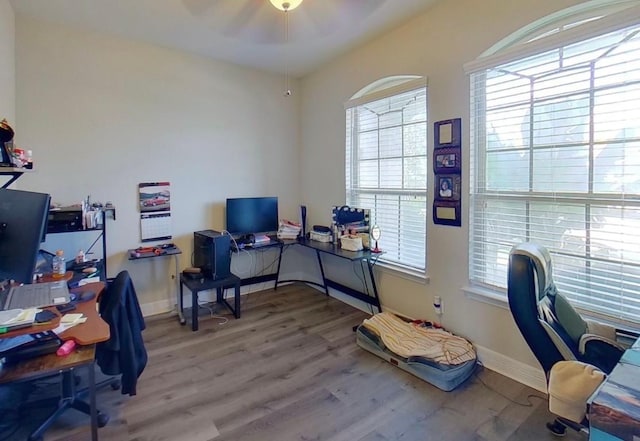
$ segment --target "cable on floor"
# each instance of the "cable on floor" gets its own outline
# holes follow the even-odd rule
[[[501,396],[509,401],[514,404],[524,407],[533,407],[534,403],[530,400],[533,398],[537,398],[547,402],[547,397],[536,394],[528,394],[526,398],[527,402],[525,403],[519,402],[507,396],[484,382],[477,372],[485,367],[480,363],[478,363],[476,368],[474,371],[474,375],[478,380],[484,387]]]
[[[218,323],[218,325],[222,325],[227,324],[229,320],[226,317],[218,315],[214,315],[214,311],[215,307],[210,306],[208,301],[204,303],[199,303],[198,306],[205,309],[209,310],[210,314],[210,318],[220,320],[222,321]]]

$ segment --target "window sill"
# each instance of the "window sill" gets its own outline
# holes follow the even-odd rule
[[[375,264],[374,268],[378,269],[381,271],[397,277],[401,278],[417,283],[425,285],[429,283],[430,278],[426,273],[417,270],[413,270],[403,267],[379,261]]]
[[[476,286],[464,286],[462,289],[466,297],[472,300],[488,304],[499,307],[503,309],[509,310],[508,301],[505,292]]]

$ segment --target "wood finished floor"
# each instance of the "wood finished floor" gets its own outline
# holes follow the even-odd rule
[[[176,440],[199,441],[294,441],[374,441],[475,440],[518,441],[556,439],[544,428],[544,422],[551,419],[546,400],[538,392],[493,372],[479,368],[476,375],[455,391],[444,392],[392,366],[358,347],[351,327],[362,321],[366,314],[305,286],[293,285],[243,296],[242,319],[236,320],[224,312],[229,321],[222,326],[205,308],[201,310],[200,331],[192,333],[189,326],[180,326],[174,314],[148,319],[144,334],[150,362],[138,382],[138,396],[128,398],[105,387],[99,394],[99,406],[111,414],[111,422],[99,431],[101,441],[145,441]],[[45,441],[76,441],[89,439],[86,418],[68,410],[64,418],[45,435]],[[571,431],[565,440],[586,440],[586,436]]]

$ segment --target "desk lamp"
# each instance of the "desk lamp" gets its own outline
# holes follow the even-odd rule
[[[380,226],[374,225],[372,229],[370,234],[372,238],[375,242],[375,248],[371,251],[374,253],[380,253],[381,251],[378,247],[378,240],[380,239],[381,235],[381,231],[379,227]]]

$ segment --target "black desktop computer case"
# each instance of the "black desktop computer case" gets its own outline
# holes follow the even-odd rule
[[[230,236],[226,235],[214,230],[194,231],[194,267],[198,267],[206,277],[210,277],[214,279],[222,279],[230,276],[231,251],[230,248]]]

